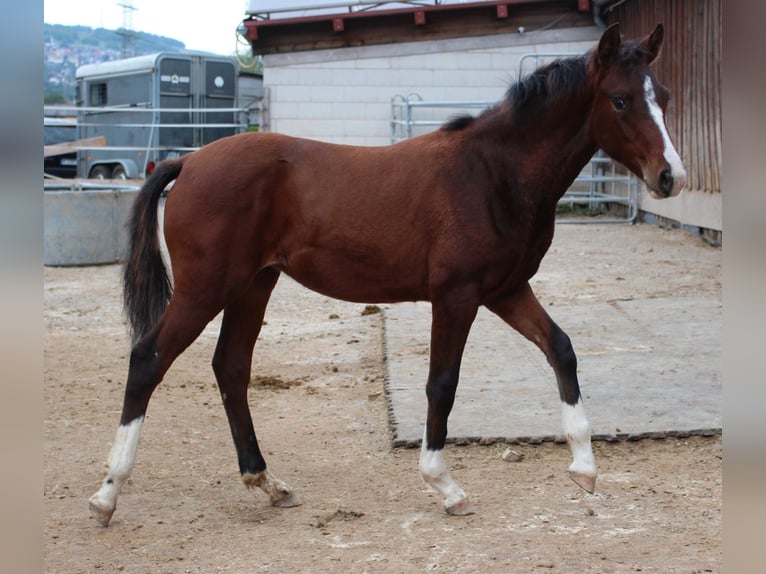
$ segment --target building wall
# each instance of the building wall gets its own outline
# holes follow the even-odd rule
[[[518,33],[466,38],[269,55],[264,57],[264,85],[269,91],[268,130],[335,143],[362,145],[385,145],[390,143],[390,103],[393,96],[417,93],[425,100],[454,101],[497,101],[503,97],[509,84],[517,78],[519,60],[524,54],[548,52],[582,53],[594,46],[599,37],[599,31],[593,26],[522,34]],[[434,113],[445,113],[444,119],[457,111],[453,109]]]

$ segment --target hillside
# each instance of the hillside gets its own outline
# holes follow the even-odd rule
[[[47,103],[73,102],[75,95],[75,71],[79,65],[114,60],[123,58],[123,37],[115,30],[82,26],[71,26],[46,24],[44,26],[44,92]],[[133,32],[132,51],[129,55],[140,55],[161,52],[179,52],[185,49],[185,43],[169,38],[141,32]]]

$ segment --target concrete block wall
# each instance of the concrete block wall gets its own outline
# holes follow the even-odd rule
[[[264,85],[269,91],[269,131],[335,143],[362,145],[387,145],[390,141],[390,101],[393,96],[417,93],[425,100],[471,101],[497,101],[503,97],[509,84],[517,78],[519,58],[528,53],[559,52],[582,53],[594,46],[599,37],[598,29],[589,27],[521,34],[517,33],[480,37],[269,55],[264,58]],[[445,119],[457,112],[452,109],[435,111],[422,110],[417,119]]]
[[[128,250],[127,243],[128,239],[125,223],[139,189],[100,189],[76,191],[44,191],[44,266],[71,266],[115,263],[124,261]]]

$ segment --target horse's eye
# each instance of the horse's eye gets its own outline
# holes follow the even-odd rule
[[[622,111],[626,109],[627,108],[627,104],[623,98],[618,96],[616,97],[612,97],[611,100],[613,107],[618,111]]]

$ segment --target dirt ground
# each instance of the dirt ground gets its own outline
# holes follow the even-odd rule
[[[565,444],[513,445],[523,457],[519,463],[500,459],[506,445],[448,445],[447,459],[454,476],[476,503],[479,513],[466,517],[448,516],[417,474],[417,449],[392,449],[384,391],[383,320],[381,314],[363,314],[364,306],[323,298],[283,277],[274,294],[255,354],[250,403],[259,442],[273,472],[295,488],[304,505],[288,509],[271,508],[264,493],[246,490],[239,480],[235,452],[210,365],[218,327],[216,320],[174,365],[152,398],[133,475],[123,489],[111,526],[104,528],[88,515],[87,500],[98,487],[119,417],[129,348],[122,316],[118,266],[45,269],[44,553],[47,572],[217,573],[258,572],[711,572],[721,572],[722,446],[720,437],[696,437],[593,444],[600,474],[595,495],[586,494],[566,477],[570,455]],[[559,225],[554,243],[532,285],[544,305],[666,296],[721,295],[721,251],[686,233],[651,226],[598,225]]]

